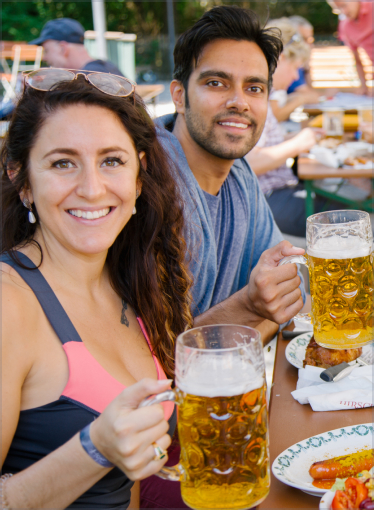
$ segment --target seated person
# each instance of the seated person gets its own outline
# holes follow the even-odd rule
[[[77,69],[109,73],[124,76],[121,72],[112,62],[99,59],[92,59],[84,45],[84,28],[78,21],[68,18],[58,18],[47,22],[44,26],[39,37],[28,44],[43,45],[43,60],[47,62],[49,66],[57,68]]]
[[[290,62],[294,63],[290,66],[289,72],[292,73],[292,79],[289,84],[299,79],[299,69],[307,65],[310,55],[310,46],[305,42],[291,21],[287,18],[283,17],[269,22],[267,26],[270,28],[276,28],[280,30],[282,39],[284,46],[281,59],[284,60],[283,65],[285,67]],[[274,115],[279,122],[285,121],[296,108],[305,104],[318,102],[319,98],[318,92],[308,86],[301,88],[287,95],[287,89],[277,87],[276,83],[274,83],[270,98],[270,102]],[[296,68],[294,64],[298,64]]]
[[[275,221],[282,232],[293,236],[304,237],[306,232],[305,201],[306,192],[302,183],[298,183],[298,179],[286,164],[287,159],[294,158],[300,154],[307,151],[317,143],[317,138],[323,130],[304,129],[291,139],[285,140],[282,128],[272,112],[273,106],[270,100],[265,126],[259,142],[245,157],[258,177],[260,186],[273,213]],[[299,43],[285,42],[285,50],[281,55],[273,77],[274,88],[278,90],[286,90],[289,84],[293,80],[301,61],[300,56],[303,50],[299,54],[300,48]],[[327,209],[337,209],[342,208],[342,204],[331,202],[321,197],[315,197],[315,213]]]
[[[373,2],[333,0],[328,2],[332,7],[334,13],[343,15],[343,19],[340,19],[338,29],[339,37],[352,51],[355,59],[357,72],[361,83],[360,87],[356,92],[363,95],[372,95],[372,90],[368,89],[366,81],[368,79],[365,75],[365,71],[358,51],[359,48],[363,48],[373,64],[374,60],[374,47]]]
[[[62,82],[56,69],[42,69],[28,76],[24,92],[13,115],[1,153],[2,173],[2,401],[4,409],[2,428],[2,472],[0,491],[4,508],[63,508],[127,509],[130,503],[132,482],[158,472],[167,459],[165,450],[170,444],[176,421],[174,404],[136,409],[146,396],[168,389],[174,372],[174,347],[176,336],[192,324],[189,294],[190,281],[184,264],[185,244],[182,238],[183,215],[168,159],[158,141],[154,126],[139,98],[133,100],[134,87],[127,79],[95,73],[95,87],[88,80],[91,74]],[[117,97],[103,92],[109,84],[120,93]],[[42,86],[47,77],[52,88]]]
[[[312,48],[314,40],[314,31],[313,27],[309,21],[301,16],[295,15],[288,18],[304,41],[307,44]],[[307,91],[312,88],[312,85],[310,73],[309,59],[304,65],[298,69],[299,74],[299,78],[292,83],[287,90],[288,95],[289,94],[296,91],[300,92],[303,91]]]

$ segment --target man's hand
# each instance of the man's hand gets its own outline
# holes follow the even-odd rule
[[[303,302],[301,292],[299,288],[301,281],[297,273],[297,268],[296,264],[288,264],[278,267],[279,261],[286,256],[295,255],[303,255],[304,249],[294,247],[287,241],[283,241],[271,249],[265,251],[261,256],[258,263],[252,272],[249,280],[248,287],[249,308],[260,316],[267,318],[279,324],[285,323],[297,314],[303,306]]]

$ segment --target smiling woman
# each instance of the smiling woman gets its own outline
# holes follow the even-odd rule
[[[185,246],[182,237],[183,217],[169,162],[157,140],[153,124],[139,99],[118,97],[102,92],[81,75],[72,81],[56,81],[50,90],[37,90],[27,85],[14,114],[1,154],[2,175],[2,215],[3,403],[7,410],[3,423],[3,446],[2,469],[5,474],[0,480],[1,508],[128,508],[132,481],[156,473],[168,458],[164,454],[175,426],[175,411],[172,404],[136,409],[142,398],[167,389],[174,370],[174,343],[176,336],[192,323],[189,308],[189,278],[184,264]],[[45,71],[53,78],[54,69]]]

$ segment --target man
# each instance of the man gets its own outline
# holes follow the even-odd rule
[[[266,118],[268,97],[272,77],[282,46],[280,39],[269,31],[262,29],[257,16],[251,11],[234,7],[223,6],[211,9],[191,28],[180,37],[174,51],[175,64],[174,79],[171,84],[171,94],[176,107],[176,115],[166,116],[158,120],[160,138],[179,169],[180,187],[184,202],[188,221],[186,234],[188,247],[192,256],[191,269],[194,279],[193,293],[195,324],[231,322],[251,325],[257,315],[280,324],[292,318],[302,306],[302,299],[295,265],[276,267],[280,259],[299,250],[284,242],[276,247],[282,238],[252,170],[243,158],[259,140]]]
[[[232,323],[255,326],[259,329],[268,326],[264,334],[275,333],[280,324],[290,319],[301,309],[303,302],[296,265],[292,264],[278,267],[278,262],[285,256],[304,252],[283,240],[255,176],[243,158],[259,140],[266,118],[269,90],[282,46],[281,38],[262,28],[256,14],[251,11],[230,6],[219,6],[210,10],[178,39],[174,52],[174,79],[171,84],[171,93],[176,109],[176,115],[165,116],[158,120],[160,139],[175,164],[187,222],[185,236],[191,257],[190,267],[194,280],[192,292],[195,326],[218,323]],[[178,484],[152,478],[142,481],[140,508],[186,508],[180,497]],[[170,462],[179,460],[170,452]]]
[[[361,84],[361,86],[358,91],[361,94],[369,95],[369,90],[366,84],[365,72],[358,52],[358,48],[363,48],[373,63],[374,61],[374,41],[373,12],[373,2],[349,1],[348,0],[342,1],[328,1],[336,13],[337,11],[344,15],[345,19],[340,20],[338,29],[339,37],[352,51],[355,58],[357,71]]]
[[[84,28],[78,21],[68,18],[60,18],[47,22],[44,26],[39,37],[28,44],[42,45],[44,50],[43,54],[43,58],[50,66],[58,68],[77,69],[91,71],[105,72],[118,75],[123,76],[120,70],[111,62],[102,60],[94,60],[87,51],[84,45]]]

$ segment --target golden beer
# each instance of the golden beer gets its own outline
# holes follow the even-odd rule
[[[374,338],[374,311],[373,294],[374,288],[373,255],[370,251],[370,247],[361,247],[356,245],[356,248],[337,252],[333,258],[325,258],[323,251],[312,250],[312,254],[308,251],[308,261],[312,302],[313,329],[316,342],[323,347],[339,349],[359,347],[372,342]]]
[[[186,505],[197,510],[243,510],[256,506],[266,498],[270,487],[270,478],[265,368],[262,342],[260,332],[249,327],[237,325],[218,324],[194,328],[183,333],[177,339],[175,377],[176,388],[157,395],[142,402],[141,407],[169,400],[178,403],[178,428],[181,451],[179,463],[172,467],[162,468],[157,475],[164,479],[181,482],[181,494]]]
[[[181,448],[181,464],[183,475],[181,482],[182,498],[189,507],[196,509],[247,509],[263,501],[269,492],[270,482],[266,393],[266,387],[264,383],[261,387],[240,395],[208,397],[189,394],[177,389],[177,400],[179,404],[178,429]]]

